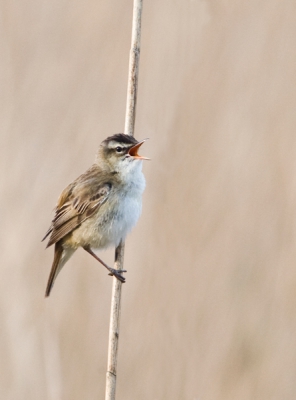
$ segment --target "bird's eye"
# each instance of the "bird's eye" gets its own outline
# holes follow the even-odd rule
[[[118,153],[122,152],[123,148],[119,146],[117,147],[116,148],[116,152],[118,152]]]

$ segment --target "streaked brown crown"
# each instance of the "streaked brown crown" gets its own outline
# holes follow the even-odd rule
[[[133,147],[132,146],[138,143],[138,141],[132,136],[121,133],[117,133],[119,134],[115,134],[105,139],[102,143],[102,145],[108,145],[108,143],[112,142],[112,141],[127,145],[129,145],[129,147]]]

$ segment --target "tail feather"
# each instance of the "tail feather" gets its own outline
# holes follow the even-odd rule
[[[64,251],[62,246],[60,243],[56,243],[55,246],[54,258],[46,289],[45,296],[45,298],[49,296],[55,280],[59,272],[62,267],[62,260],[61,260],[63,252]]]

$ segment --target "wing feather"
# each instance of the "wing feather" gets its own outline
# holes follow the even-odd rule
[[[75,229],[80,223],[79,220],[81,216],[77,216],[73,218],[64,223],[63,225],[56,229],[54,228],[51,235],[48,243],[46,247],[48,247],[55,243],[56,243],[69,233]]]
[[[55,215],[51,225],[46,234],[43,240],[51,234],[47,247],[51,246],[52,244],[56,243],[79,226],[82,222],[91,217],[108,198],[112,187],[110,180],[106,181],[106,175],[101,173],[98,166],[93,166],[84,174],[78,178],[63,191],[60,197],[55,211]]]

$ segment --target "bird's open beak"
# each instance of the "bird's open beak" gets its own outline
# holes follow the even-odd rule
[[[129,150],[128,154],[133,157],[139,160],[150,160],[150,158],[144,157],[139,155],[137,152],[140,147],[147,139],[144,139],[144,140],[138,143]]]

